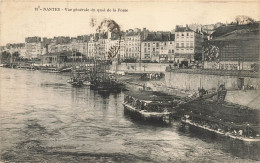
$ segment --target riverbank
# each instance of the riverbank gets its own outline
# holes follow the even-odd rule
[[[259,144],[250,144],[235,140],[229,139],[213,138],[205,134],[187,131],[181,131],[179,122],[173,122],[172,126],[166,127],[158,126],[135,121],[125,114],[122,102],[124,98],[124,94],[122,93],[103,96],[88,87],[76,88],[65,82],[69,78],[69,74],[43,73],[40,71],[31,71],[0,68],[1,84],[1,96],[0,105],[1,109],[0,120],[0,142],[1,146],[0,157],[0,161],[5,162],[118,162],[215,162],[255,162],[260,160],[259,153]]]
[[[177,97],[180,103],[179,107],[179,111],[175,113],[175,117],[179,117],[180,118],[187,114],[191,112],[198,115],[205,115],[205,117],[213,117],[224,120],[220,123],[226,123],[228,126],[231,122],[238,125],[244,124],[248,124],[250,126],[259,126],[259,114],[260,116],[259,110],[251,108],[250,105],[246,106],[239,104],[233,103],[236,98],[236,101],[241,101],[238,99],[247,95],[251,91],[244,92],[240,92],[244,95],[240,97],[239,94],[232,100],[230,100],[233,95],[234,98],[236,93],[233,91],[227,93],[227,97],[228,101],[226,101],[221,105],[215,102],[217,96],[204,99],[202,98],[198,98],[199,93],[197,91],[189,90],[182,90],[165,86],[165,80],[164,78],[156,80],[142,80],[140,74],[132,73],[124,75],[114,74],[117,78],[119,82],[124,83],[127,89],[133,91],[137,91],[145,89],[151,91],[155,91],[165,93]],[[208,94],[214,94],[215,90],[208,90]],[[258,127],[254,127],[253,131],[259,132]],[[253,100],[255,103],[260,102],[257,100]],[[212,120],[207,118],[205,121],[210,121]],[[246,99],[248,100],[252,99],[251,96],[247,96],[251,98]],[[254,104],[257,108],[260,105]],[[256,98],[258,93],[255,93]],[[250,101],[248,102],[252,105]]]
[[[232,138],[241,140],[246,141],[260,141],[259,135],[260,131],[260,125],[259,116],[260,118],[259,100],[257,100],[259,97],[258,90],[245,90],[247,91],[235,90],[228,91],[225,100],[221,103],[218,102],[217,97],[217,92],[213,90],[207,90],[208,94],[201,98],[198,97],[199,93],[198,91],[188,90],[181,90],[174,88],[170,88],[166,87],[164,83],[164,79],[159,80],[141,81],[137,74],[136,74],[131,76],[127,75],[119,78],[120,81],[126,83],[127,87],[131,88],[135,88],[135,90],[146,88],[149,90],[156,91],[171,95],[178,97],[179,103],[177,111],[172,114],[172,117],[179,119],[192,112],[194,117],[195,116],[199,117],[201,122],[209,123],[216,126],[215,129],[209,129],[217,133],[227,135]],[[233,132],[237,132],[241,130],[244,133],[243,138],[238,137],[234,134],[229,134],[229,131]],[[203,129],[208,130],[208,129],[198,124],[195,124],[199,127]],[[224,133],[219,132],[220,128]]]

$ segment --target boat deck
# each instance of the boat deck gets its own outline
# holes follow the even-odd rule
[[[123,103],[123,105],[127,107],[129,110],[138,112],[144,116],[145,117],[161,117],[170,115],[170,112],[148,112],[144,110],[139,110],[130,105],[126,103]]]

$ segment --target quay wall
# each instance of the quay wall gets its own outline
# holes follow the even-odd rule
[[[219,87],[219,85],[224,84],[225,84],[226,89],[233,90],[237,90],[239,89],[240,79],[236,76],[224,76],[218,75],[198,74],[179,73],[177,72],[165,72],[165,83],[167,87],[186,90],[193,90],[197,92],[198,88],[202,87],[207,90],[213,90]],[[258,88],[260,83],[259,82],[259,78],[242,77],[242,79],[244,83],[244,85],[251,85],[255,88]]]
[[[114,63],[113,63],[110,68],[110,70],[114,71],[118,70],[117,71],[136,72],[152,72],[150,71],[159,72],[165,72],[167,66],[169,66],[169,63],[122,63],[118,65],[117,65]]]
[[[150,82],[154,90],[169,89],[178,89],[196,91],[201,87],[207,90],[214,90],[220,86],[218,85],[225,84],[226,89],[233,90],[238,90],[241,84],[241,80],[243,80],[242,85],[247,85],[252,86],[255,88],[259,88],[260,84],[259,76],[250,77],[245,75],[239,78],[237,74],[231,74],[219,75],[226,72],[215,72],[218,74],[214,74],[194,73],[190,73],[171,71],[166,71],[166,67],[169,66],[169,63],[122,63],[119,65],[117,65],[114,62],[109,69],[113,71],[136,72],[163,72],[165,75],[165,80],[158,82]],[[226,73],[232,73],[227,71]],[[189,70],[192,71],[194,70]]]

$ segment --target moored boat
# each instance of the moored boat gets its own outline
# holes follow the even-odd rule
[[[160,124],[170,124],[171,122],[171,116],[169,116],[173,113],[172,100],[173,102],[173,97],[162,93],[149,91],[139,91],[133,92],[127,91],[129,92],[125,92],[125,95],[123,104],[125,113],[130,115],[133,118],[139,120]]]
[[[100,60],[95,62],[94,66],[90,71],[90,78],[91,86],[90,88],[98,91],[103,93],[106,92],[113,92],[115,93],[120,92],[123,90],[124,86],[124,84],[119,82],[116,77],[112,74],[108,74],[107,70],[109,66],[109,62],[105,60]]]
[[[187,125],[190,127],[195,127],[196,129],[200,129],[214,133],[224,136],[243,141],[248,142],[260,142],[260,134],[252,130],[250,126],[236,125],[223,125],[225,124],[219,125],[219,123],[213,123],[212,121],[208,122],[203,121],[191,120],[192,117],[188,115],[185,115],[185,117],[181,118],[181,122],[183,125]],[[225,126],[225,130],[224,128],[219,128],[219,126],[223,127],[224,126]]]
[[[67,82],[68,83],[72,85],[72,86],[79,87],[83,86],[84,84],[83,80],[79,78],[70,78],[72,79],[68,79]]]

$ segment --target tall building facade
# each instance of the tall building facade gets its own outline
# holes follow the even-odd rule
[[[42,46],[41,42],[31,42],[29,43],[25,43],[25,47],[26,51],[25,54],[25,58],[33,59],[34,58],[40,58],[40,56],[42,53]]]
[[[110,40],[109,49],[109,51],[112,51],[112,55],[117,55],[112,57],[119,57],[119,59],[124,59],[125,53],[125,46],[124,39],[122,38],[120,39]]]
[[[145,28],[142,32],[141,29],[130,29],[126,31],[124,42],[125,48],[125,53],[124,51],[125,57],[123,58],[132,58],[138,60],[142,59],[141,58],[141,43],[145,36],[146,30]]]
[[[259,28],[259,23],[249,26],[243,25],[231,26],[233,25],[222,27],[221,31],[227,31],[219,36],[205,42],[203,46],[203,60],[205,69],[211,69],[234,70],[242,70],[259,71],[260,60],[259,37],[260,39]]]
[[[151,33],[151,31],[147,36],[147,37],[141,44],[141,59],[144,60],[155,61],[160,62],[169,61],[173,61],[174,59],[174,52],[175,48],[174,35],[169,32],[155,32]]]
[[[175,59],[177,63],[181,63],[182,61],[186,61],[189,63],[190,63],[195,60],[196,55],[197,56],[201,56],[202,55],[202,51],[203,35],[200,31],[197,30],[196,32],[192,30],[186,25],[186,27],[176,26],[175,31]]]

